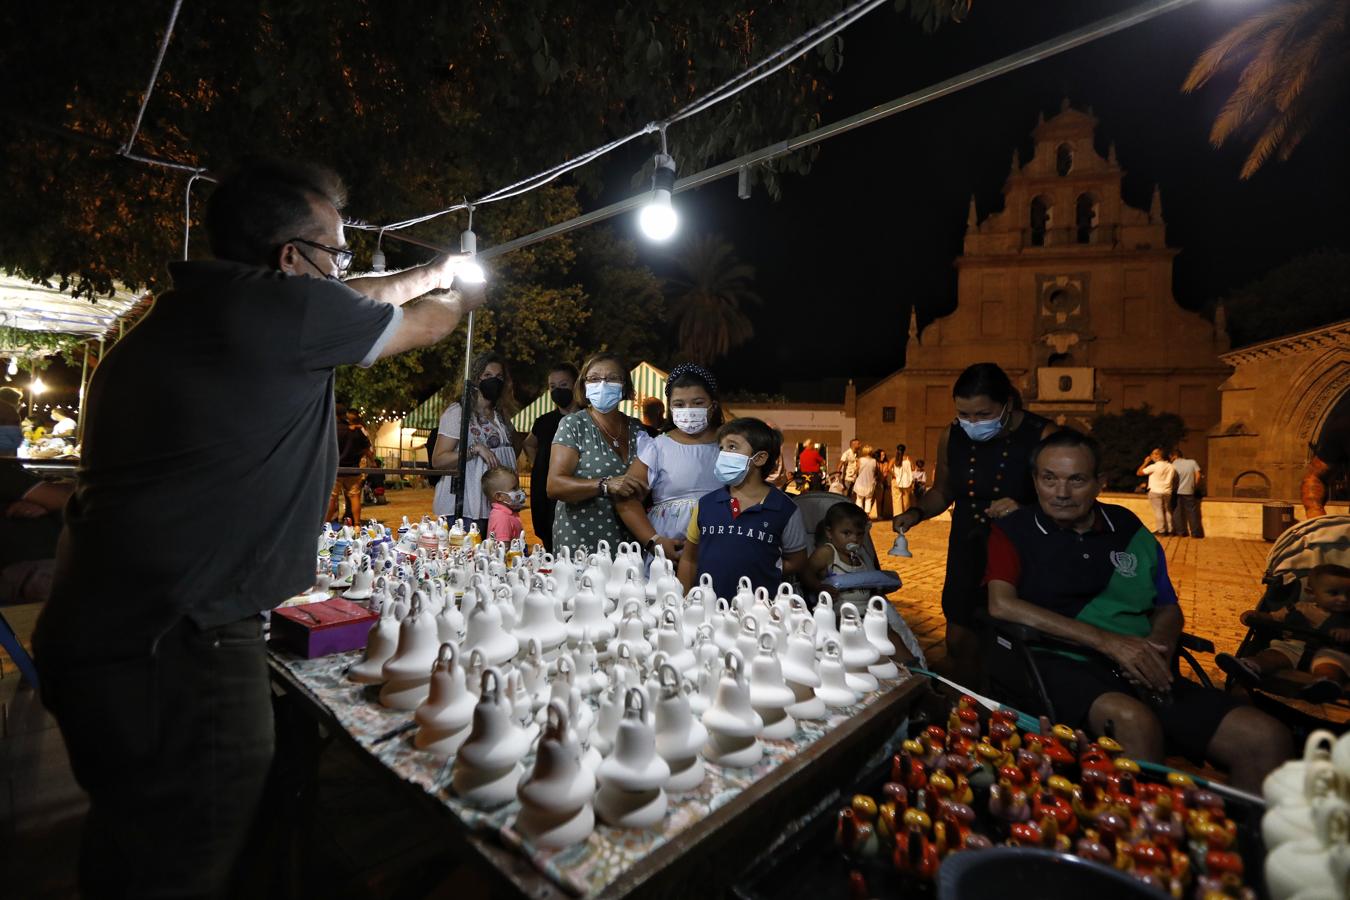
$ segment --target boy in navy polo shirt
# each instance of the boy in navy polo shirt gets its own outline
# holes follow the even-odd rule
[[[782,434],[756,418],[738,418],[722,426],[717,433],[720,449],[714,471],[725,487],[701,496],[691,518],[679,566],[679,576],[687,592],[705,572],[711,576],[718,597],[733,597],[740,577],[748,576],[753,586],[774,590],[784,577],[800,569],[807,559],[808,539],[799,509],[785,493],[765,481],[765,474],[773,470],[779,456]]]

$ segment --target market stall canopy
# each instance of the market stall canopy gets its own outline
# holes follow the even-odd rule
[[[120,318],[138,307],[145,296],[119,287],[112,295],[93,298],[81,297],[0,271],[0,326],[35,332],[50,332],[79,335],[94,338],[103,336],[113,329]]]

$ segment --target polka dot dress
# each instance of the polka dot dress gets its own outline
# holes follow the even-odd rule
[[[595,423],[588,410],[584,409],[563,417],[554,438],[554,443],[570,447],[578,451],[579,459],[573,475],[578,478],[594,479],[624,475],[637,456],[639,443],[649,439],[636,419],[627,417],[628,433],[627,457],[622,459]],[[576,503],[559,501],[556,506],[553,528],[554,547],[584,548],[588,552],[594,552],[600,540],[608,542],[612,551],[619,542],[631,540],[631,536],[616,514],[612,500],[599,496]]]

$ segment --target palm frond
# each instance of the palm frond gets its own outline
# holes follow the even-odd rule
[[[1234,27],[1203,52],[1193,65],[1181,87],[1182,93],[1190,93],[1201,87],[1216,75],[1231,68],[1252,52],[1246,45],[1266,30],[1277,16],[1277,10],[1271,10],[1253,17]]]

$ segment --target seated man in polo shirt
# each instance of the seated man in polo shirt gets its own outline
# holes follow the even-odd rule
[[[1032,454],[1032,467],[1039,502],[1004,517],[992,526],[986,576],[991,616],[1031,626],[1049,635],[1096,652],[1076,659],[1064,653],[1042,653],[1037,660],[1049,694],[1063,723],[1100,735],[1113,722],[1115,735],[1130,756],[1161,762],[1168,746],[1196,760],[1208,760],[1228,770],[1232,785],[1258,794],[1263,777],[1291,754],[1291,735],[1278,721],[1228,695],[1173,675],[1173,658],[1184,621],[1160,545],[1138,518],[1123,507],[1098,503],[1100,450],[1094,439],[1073,430],[1061,430],[1043,439]]]

